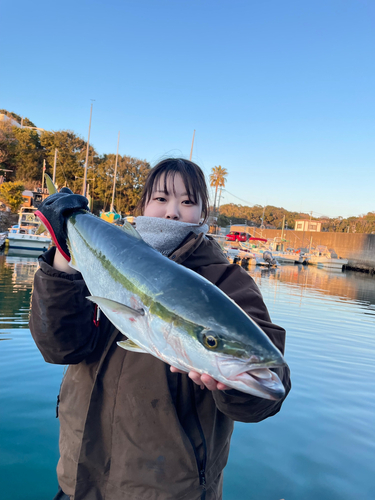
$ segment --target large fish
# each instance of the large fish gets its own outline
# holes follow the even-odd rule
[[[128,338],[118,343],[124,349],[153,355],[167,363],[187,372],[191,370],[207,374],[231,388],[267,399],[278,400],[285,395],[284,387],[279,378],[270,368],[283,366],[285,362],[282,355],[257,324],[248,317],[239,306],[214,285],[196,273],[170,260],[146,244],[130,224],[120,227],[110,224],[87,212],[76,212],[69,217],[67,223],[68,245],[71,256],[71,265],[81,272],[92,296],[87,298],[96,303],[113,324]]]

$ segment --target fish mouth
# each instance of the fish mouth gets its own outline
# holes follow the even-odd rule
[[[243,372],[234,377],[232,381],[239,381],[250,389],[255,390],[262,394],[262,397],[276,401],[282,399],[285,395],[285,389],[280,379],[276,373],[267,368],[257,368]]]

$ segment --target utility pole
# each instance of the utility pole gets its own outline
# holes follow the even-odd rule
[[[82,192],[83,196],[86,196],[86,192],[87,186],[86,187],[87,177],[88,164],[89,150],[90,135],[91,127],[91,123],[92,113],[93,103],[91,104],[90,113],[90,117],[89,128],[87,145],[86,158],[85,168],[84,172],[83,185]]]
[[[282,226],[281,240],[282,238],[283,240],[284,232],[285,218],[285,214],[283,217]]]
[[[220,207],[220,202],[222,190],[222,188],[220,188],[219,198],[218,203],[218,208],[217,210],[219,215]]]
[[[114,200],[115,194],[116,180],[117,172],[118,156],[119,144],[120,136],[120,132],[119,130],[118,135],[117,152],[116,154],[115,167],[113,185],[112,200],[110,208],[111,213],[114,209]]]
[[[55,147],[54,161],[53,176],[53,180],[52,178],[54,185],[55,183],[56,177],[56,173],[57,157],[57,150]]]
[[[190,156],[190,162],[192,159],[193,147],[194,143],[195,131],[195,129],[194,129],[192,142]]]
[[[44,191],[44,182],[45,168],[46,170],[45,163],[45,158],[43,161],[43,165],[42,180],[42,194]]]
[[[264,205],[263,210],[261,221],[261,228],[263,231],[264,227],[264,217],[266,205],[265,207]]]

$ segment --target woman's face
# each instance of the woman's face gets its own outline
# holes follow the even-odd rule
[[[202,202],[199,198],[198,204],[194,204],[187,195],[183,180],[180,174],[176,173],[173,180],[171,176],[168,176],[166,186],[168,191],[164,191],[164,173],[159,179],[155,186],[150,199],[145,207],[143,216],[163,218],[198,224],[201,218],[202,212]]]

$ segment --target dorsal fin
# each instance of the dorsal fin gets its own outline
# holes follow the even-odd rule
[[[125,221],[123,225],[124,226],[120,226],[121,229],[130,235],[138,239],[142,240],[142,238],[135,228],[134,226],[127,221]]]
[[[45,173],[45,175],[46,183],[49,195],[51,195],[57,193],[58,191],[55,185],[49,175]]]

